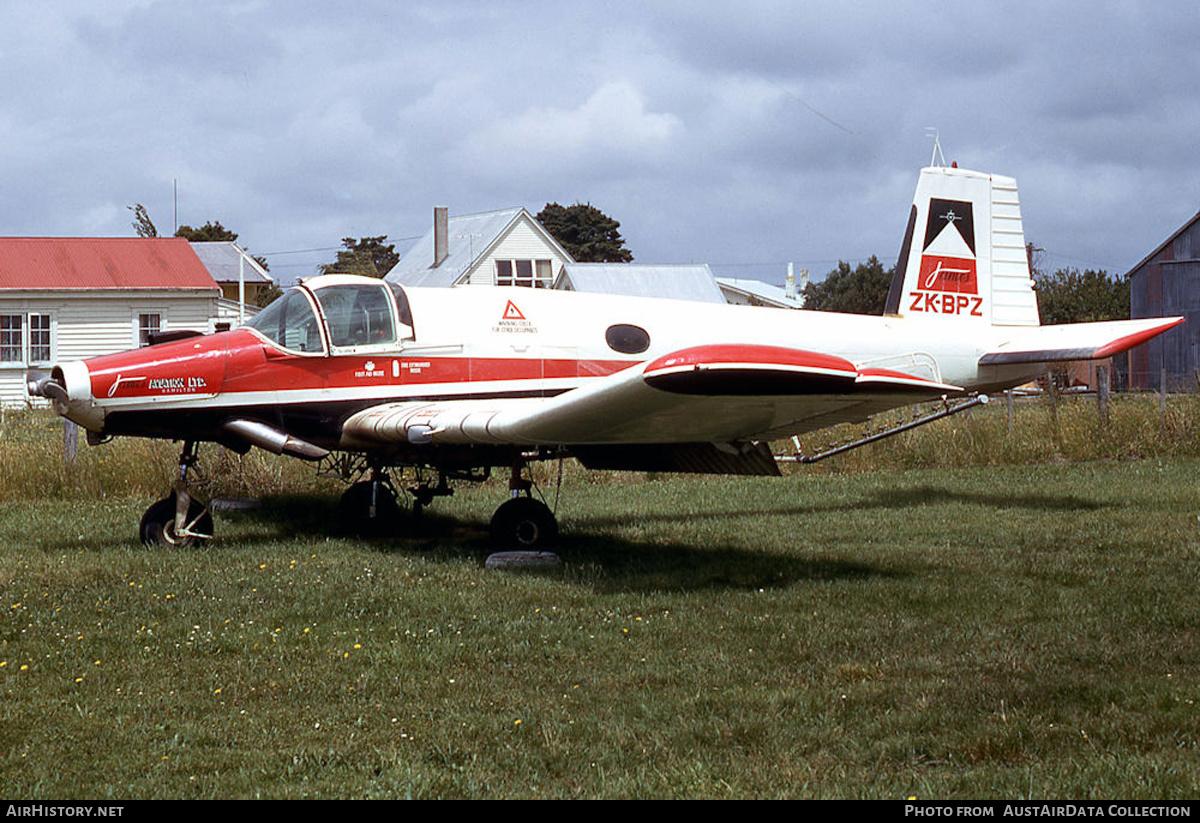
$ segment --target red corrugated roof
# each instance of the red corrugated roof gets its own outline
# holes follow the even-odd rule
[[[0,238],[0,289],[217,289],[217,284],[184,238],[140,238]]]

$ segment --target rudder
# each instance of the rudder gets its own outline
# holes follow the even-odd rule
[[[889,292],[886,314],[937,321],[1013,326],[1037,326],[1040,321],[1026,254],[1016,183],[1012,178],[949,167],[928,167],[921,170],[902,249]]]

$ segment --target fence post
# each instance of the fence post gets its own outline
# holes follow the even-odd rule
[[[1011,437],[1013,432],[1014,406],[1014,401],[1012,388],[1005,391],[1006,396],[1007,416],[1007,428],[1008,436]]]
[[[1048,375],[1048,393],[1050,400],[1052,421],[1056,435],[1058,430],[1058,391],[1056,381],[1052,370]]]
[[[73,421],[64,418],[63,439],[64,452],[63,455],[64,462],[69,463],[73,463],[76,457],[78,444],[78,425]]]
[[[1109,367],[1106,365],[1099,365],[1096,367],[1097,399],[1097,405],[1101,424],[1106,428],[1109,420],[1109,402],[1110,398]]]

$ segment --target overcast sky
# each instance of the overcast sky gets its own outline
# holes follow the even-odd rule
[[[1194,2],[746,2],[393,2],[8,0],[0,13],[0,152],[0,234],[15,236],[132,236],[130,204],[144,203],[162,235],[174,233],[176,183],[179,223],[222,222],[283,281],[312,274],[344,238],[386,234],[402,249],[430,227],[434,205],[465,213],[521,205],[535,213],[547,202],[589,202],[619,220],[628,246],[640,262],[708,262],[723,274],[782,282],[788,260],[820,277],[840,260],[895,263],[918,170],[932,158],[926,127],[938,128],[947,162],[1017,178],[1027,239],[1044,249],[1044,265],[1127,271],[1200,209],[1200,14]]]

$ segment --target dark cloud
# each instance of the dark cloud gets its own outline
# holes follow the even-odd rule
[[[460,212],[548,202],[593,202],[616,217],[639,260],[722,263],[778,281],[789,259],[823,274],[840,259],[895,258],[917,170],[932,154],[926,127],[938,127],[948,160],[1019,179],[1027,234],[1054,259],[1124,270],[1197,210],[1197,179],[1190,160],[1196,119],[1197,21],[1187,5],[1153,2],[955,5],[852,3],[498,3],[142,2],[87,3],[79,0],[13,10],[0,37],[0,77],[7,95],[0,123],[8,171],[0,185],[6,234],[130,234],[128,204],[143,201],[162,229],[172,226],[176,184],[181,222],[222,221],[258,252],[336,246],[344,236],[420,234],[435,204]],[[293,275],[332,257],[279,257]]]

